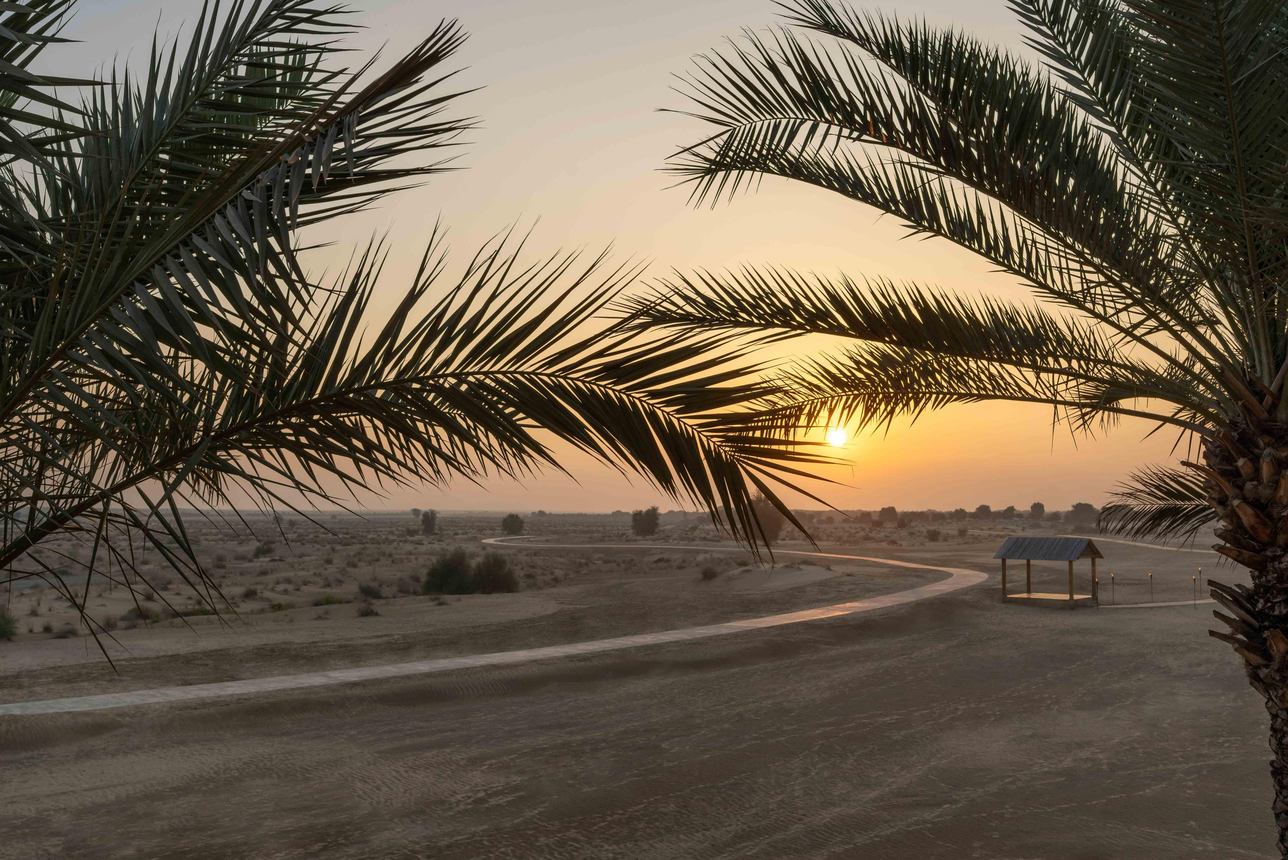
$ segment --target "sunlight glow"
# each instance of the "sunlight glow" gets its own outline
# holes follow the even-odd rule
[[[848,434],[845,428],[837,427],[829,429],[826,434],[826,439],[829,444],[834,447],[841,447],[845,445],[848,439]]]

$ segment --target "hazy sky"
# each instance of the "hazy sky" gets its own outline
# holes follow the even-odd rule
[[[530,246],[537,250],[614,247],[618,256],[654,260],[652,271],[771,262],[821,272],[884,275],[962,290],[1024,295],[1015,285],[975,258],[941,241],[903,240],[900,226],[872,210],[823,191],[767,182],[758,193],[714,209],[694,209],[658,170],[668,152],[695,139],[696,123],[656,109],[684,104],[670,88],[691,57],[746,29],[773,25],[776,11],[771,0],[487,0],[431,2],[363,0],[361,21],[368,28],[353,44],[395,56],[443,18],[458,18],[471,37],[458,55],[462,85],[485,87],[461,104],[482,121],[460,163],[467,169],[391,199],[379,210],[345,223],[342,240],[387,230],[395,250],[387,269],[389,301],[399,294],[436,218],[450,226],[451,245],[461,256],[507,225],[536,226]],[[949,408],[879,436],[859,436],[845,450],[853,465],[832,475],[848,485],[821,489],[838,507],[933,507],[1026,505],[1037,499],[1054,508],[1085,499],[1098,503],[1127,470],[1142,462],[1166,460],[1174,436],[1143,439],[1149,426],[1126,422],[1106,438],[1073,440],[1062,427],[1052,431],[1049,409],[1034,406],[984,405]],[[447,490],[399,491],[372,506],[509,509],[602,510],[668,503],[642,481],[630,484],[614,471],[570,456],[577,481],[552,474],[520,486],[499,482],[480,488],[462,482]],[[59,49],[57,58],[83,70],[144,52],[153,29],[170,36],[195,14],[199,0],[84,0],[67,34],[81,43]],[[1001,0],[909,0],[871,5],[961,26],[996,41],[1019,45],[1019,29]]]

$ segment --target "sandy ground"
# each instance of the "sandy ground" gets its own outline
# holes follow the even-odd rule
[[[0,720],[0,857],[496,857],[1231,858],[1268,856],[1272,848],[1261,710],[1231,655],[1206,637],[1209,613],[1202,607],[1119,612],[1059,611],[1000,605],[996,581],[965,592],[875,614],[622,654],[212,703]],[[296,621],[290,637],[238,642],[238,636],[163,630],[163,637],[223,636],[218,647],[166,648],[125,660],[117,679],[92,660],[43,658],[18,666],[11,654],[85,644],[36,638],[0,648],[0,686],[9,700],[523,647],[745,617],[908,587],[934,577],[869,566],[788,569],[780,579],[734,565],[707,582],[681,553],[546,552],[533,549],[519,559],[543,570],[556,563],[571,572],[565,581],[513,595],[472,596],[443,606],[405,595],[405,618],[392,605],[377,618]],[[1185,592],[1202,557],[1105,544],[1121,601],[1135,576],[1152,569],[1156,596]],[[842,551],[961,564],[991,571],[992,542],[837,546]],[[359,621],[391,625],[388,630],[351,631]]]

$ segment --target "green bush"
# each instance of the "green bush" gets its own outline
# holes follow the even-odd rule
[[[8,641],[13,639],[17,632],[17,623],[7,609],[0,608],[0,640]]]
[[[465,594],[474,592],[472,570],[469,556],[465,550],[458,548],[439,556],[429,567],[424,581],[423,592],[429,594]]]
[[[363,583],[358,586],[359,595],[369,600],[374,600],[383,599],[384,595],[380,585],[373,583]]]
[[[139,605],[126,611],[121,617],[123,621],[132,622],[138,621],[151,622],[159,619],[160,613],[156,610],[146,606]]]
[[[472,562],[468,553],[463,549],[458,548],[438,557],[431,565],[425,577],[423,592],[429,594],[443,594],[506,593],[519,591],[519,581],[507,558],[502,554],[491,552]]]
[[[483,555],[472,567],[474,591],[485,594],[498,593],[511,593],[519,590],[519,582],[506,557],[497,552],[490,552]]]
[[[660,522],[659,512],[656,505],[646,509],[634,511],[631,516],[631,525],[633,533],[637,536],[646,537],[656,534]]]

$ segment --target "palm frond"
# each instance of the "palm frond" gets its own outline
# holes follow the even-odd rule
[[[1099,525],[1103,531],[1130,537],[1173,538],[1190,539],[1201,527],[1217,520],[1201,477],[1190,471],[1169,468],[1151,467],[1134,473],[1113,495],[1113,500],[1101,510]]]
[[[1056,367],[1033,370],[1007,363],[879,344],[870,344],[794,363],[777,380],[783,392],[763,399],[757,419],[780,433],[839,422],[864,427],[887,426],[901,416],[915,420],[924,413],[956,404],[990,402],[1027,403],[1051,407],[1057,417],[1082,429],[1091,429],[1093,419],[1136,418],[1193,432],[1205,432],[1208,419],[1184,407],[1162,408],[1147,387],[1136,385],[1128,374],[1120,375],[1110,390],[1100,380],[1090,381]]]

